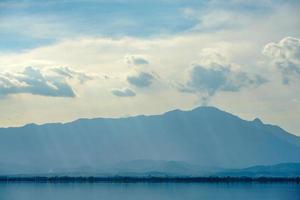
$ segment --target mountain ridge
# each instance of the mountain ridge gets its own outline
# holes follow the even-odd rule
[[[12,171],[4,173],[0,171],[0,176],[15,177],[67,177],[136,177],[147,177],[151,176],[156,177],[197,177],[253,177],[257,178],[262,177],[272,178],[279,177],[300,177],[300,163],[282,163],[274,165],[260,165],[243,168],[234,169],[214,168],[204,168],[200,166],[191,165],[181,161],[168,161],[146,160],[134,160],[132,161],[116,163],[101,169],[93,168],[86,166],[70,169],[52,169],[47,172],[43,171],[28,171],[12,172]]]
[[[175,109],[161,113],[162,114],[151,114],[147,115],[143,114],[136,115],[123,117],[104,117],[84,118],[80,118],[76,119],[66,122],[53,122],[37,124],[38,123],[30,123],[20,126],[0,127],[0,129],[19,128],[21,128],[31,126],[38,126],[57,125],[65,125],[76,122],[80,121],[93,120],[103,120],[107,119],[108,120],[121,119],[125,119],[143,117],[151,117],[167,115],[172,113],[181,112],[194,112],[203,109],[207,109],[216,111],[220,111],[224,113],[228,114],[231,116],[236,117],[243,120],[251,122],[252,121],[259,120],[262,124],[262,121],[258,118],[253,119],[255,120],[246,120],[239,117],[238,116],[222,110],[216,107],[212,106],[199,106],[189,110]],[[264,124],[267,125],[272,125],[270,124]]]
[[[152,114],[146,115],[142,114],[124,117],[104,117],[84,118],[80,118],[76,119],[66,122],[52,122],[39,124],[35,123],[29,123],[21,126],[1,127],[0,128],[0,129],[21,128],[27,127],[30,126],[39,126],[60,125],[66,125],[78,122],[92,120],[108,120],[127,119],[143,117],[151,117],[162,116],[178,112],[194,112],[203,109],[215,111],[222,112],[226,114],[235,118],[241,119],[241,120],[249,122],[254,122],[258,124],[263,125],[269,126],[280,129],[285,132],[289,134],[294,136],[300,140],[300,136],[297,135],[289,132],[277,125],[264,123],[260,118],[256,117],[255,119],[251,120],[246,120],[236,115],[220,109],[216,107],[212,106],[199,106],[189,110],[175,109],[161,113],[162,114]]]
[[[23,127],[7,128],[0,129],[0,158],[2,162],[7,163],[25,164],[36,170],[45,170],[55,168],[70,168],[78,166],[92,166],[97,167],[123,160],[127,161],[139,159],[162,160],[177,160],[192,164],[219,167],[237,168],[258,165],[269,165],[286,162],[300,162],[300,138],[291,134],[280,128],[264,124],[259,120],[247,121],[236,116],[213,107],[199,107],[190,111],[173,110],[160,115],[145,116],[141,115],[125,118],[106,118],[80,119],[66,123],[50,123],[42,125],[31,124]]]

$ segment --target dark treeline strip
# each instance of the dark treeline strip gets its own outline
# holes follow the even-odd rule
[[[41,176],[31,177],[20,177],[0,176],[0,182],[54,182],[52,183],[59,182],[71,182],[69,183],[76,182],[118,182],[122,183],[147,182],[159,183],[166,182],[175,182],[190,183],[188,182],[194,183],[198,182],[209,183],[215,183],[222,182],[226,183],[235,182],[260,182],[265,183],[288,182],[300,184],[300,177],[241,177],[150,177],[152,176],[146,177],[128,177],[124,176],[106,177],[72,177],[68,176],[46,177]]]

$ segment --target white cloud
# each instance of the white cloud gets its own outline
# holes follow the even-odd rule
[[[125,62],[130,65],[134,65],[138,66],[147,65],[149,64],[149,61],[145,58],[143,56],[133,55],[129,55],[125,56]]]
[[[0,96],[5,96],[13,94],[27,93],[35,95],[49,96],[54,97],[76,97],[75,93],[72,87],[68,82],[67,79],[74,79],[78,80],[83,83],[83,81],[90,80],[92,78],[82,72],[73,71],[72,69],[64,67],[60,67],[52,68],[41,70],[37,68],[31,67],[27,67],[23,70],[18,72],[10,72],[0,73]]]
[[[263,54],[269,58],[272,64],[276,66],[280,71],[282,75],[282,79],[284,84],[289,84],[292,78],[300,78],[300,39],[291,37],[286,37],[281,40],[277,43],[270,43],[265,46],[263,50]]]
[[[222,91],[225,92],[239,92],[243,88],[256,87],[268,81],[264,78],[257,74],[252,74],[242,71],[240,67],[233,63],[228,62],[226,58],[219,53],[218,52],[214,52],[210,49],[204,49],[201,55],[199,62],[192,65],[191,69],[188,70],[188,73],[186,83],[180,87],[180,91],[194,93],[198,94],[201,98],[202,103],[207,103],[208,100],[218,92]]]

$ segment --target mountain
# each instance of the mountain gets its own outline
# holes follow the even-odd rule
[[[214,176],[218,176],[225,177],[223,176],[238,177],[243,177],[241,176],[248,177],[300,177],[300,163],[281,163],[281,164],[266,166],[255,166],[247,168],[241,169],[226,170],[213,174]]]
[[[103,170],[109,173],[114,175],[137,176],[150,176],[148,175],[155,176],[195,176],[199,175],[203,176],[208,175],[214,171],[217,172],[217,170],[213,168],[205,168],[201,166],[193,165],[180,161],[173,161],[151,160],[146,160],[140,159],[142,160],[137,160],[122,162],[109,166],[110,167]]]
[[[276,126],[263,124],[258,118],[253,121],[243,120],[236,116],[213,107],[199,107],[189,111],[174,110],[161,115],[141,116],[113,119],[109,118],[81,119],[68,123],[55,123],[40,125],[30,124],[22,127],[0,128],[0,172],[15,171],[19,173],[23,171],[47,172],[59,169],[65,170],[83,168],[98,171],[116,163],[124,163],[136,160],[153,160],[183,162],[203,168],[243,168],[256,165],[272,165],[280,163],[300,162],[300,138],[287,132]]]

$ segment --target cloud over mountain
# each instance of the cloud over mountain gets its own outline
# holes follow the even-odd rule
[[[268,57],[273,65],[277,67],[280,71],[282,75],[282,80],[284,84],[289,84],[293,78],[300,78],[300,40],[297,38],[290,37],[286,37],[277,43],[270,43],[265,46],[263,50],[263,54]]]
[[[251,85],[259,85],[263,83],[264,79],[257,75],[253,77],[246,73],[238,71],[238,72],[232,70],[226,66],[215,65],[210,68],[206,68],[205,66],[199,65],[195,65],[192,69],[190,73],[190,78],[187,83],[187,86],[191,88],[191,90],[196,91],[202,91],[206,92],[210,95],[214,95],[218,91],[227,91],[236,92],[240,90],[241,88],[250,86]]]
[[[202,100],[208,101],[207,100],[218,92],[222,91],[227,92],[238,92],[243,88],[254,87],[258,86],[266,82],[267,80],[261,76],[257,74],[252,74],[242,71],[240,67],[233,63],[228,62],[226,58],[218,52],[214,52],[209,49],[202,52],[200,61],[198,63],[194,63],[190,69],[188,70],[186,83],[180,88],[180,91],[185,92],[198,93],[202,96]]]

